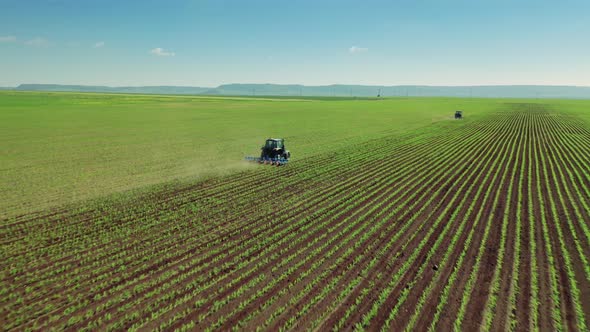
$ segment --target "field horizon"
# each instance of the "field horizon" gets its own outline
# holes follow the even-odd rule
[[[83,85],[43,84],[21,84],[13,88],[3,88],[8,90],[21,91],[68,92],[95,93],[122,93],[164,95],[192,95],[215,96],[241,96],[306,97],[337,97],[358,98],[395,97],[447,97],[470,98],[493,98],[590,99],[590,86],[564,85],[512,85],[508,84],[486,85],[456,85],[452,86],[438,85],[365,85],[343,84],[317,85],[256,83],[233,83],[229,84],[222,84],[216,87],[178,86],[123,86],[119,87]]]

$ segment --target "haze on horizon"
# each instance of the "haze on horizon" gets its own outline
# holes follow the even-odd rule
[[[213,87],[225,83],[265,83],[319,85],[338,84],[389,85],[567,85],[590,86],[590,2],[580,0],[559,2],[545,0],[531,1],[486,0],[482,1],[453,0],[447,1],[298,1],[284,2],[270,1],[116,1],[112,0],[85,2],[70,0],[0,0],[0,86],[14,86],[24,83],[45,83],[123,86],[174,85]]]

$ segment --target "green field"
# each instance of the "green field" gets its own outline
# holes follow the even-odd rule
[[[336,331],[343,330],[418,331],[521,331],[588,331],[590,319],[590,100],[549,100],[420,98],[409,99],[237,98],[0,92],[2,135],[2,184],[0,320],[5,331],[94,330],[121,331],[152,330]],[[285,137],[293,158],[282,167],[243,163],[243,155],[255,155],[267,136]],[[453,120],[455,109],[463,109],[465,120]]]
[[[111,193],[177,180],[190,180],[249,168],[242,160],[245,155],[258,155],[260,146],[267,137],[283,137],[295,160],[317,156],[340,147],[395,133],[400,133],[437,122],[450,120],[455,109],[465,109],[469,121],[498,106],[503,101],[476,99],[407,99],[359,100],[327,98],[297,99],[231,98],[53,93],[0,92],[0,122],[2,154],[0,216],[12,216]]]

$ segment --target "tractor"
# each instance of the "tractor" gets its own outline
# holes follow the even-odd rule
[[[266,140],[265,145],[261,147],[261,153],[260,157],[246,157],[246,160],[253,161],[261,163],[275,165],[280,166],[286,164],[290,157],[290,152],[286,148],[284,143],[284,139],[280,138],[270,138]]]
[[[463,119],[462,112],[463,111],[457,110],[455,113],[455,114],[454,118],[457,119]]]

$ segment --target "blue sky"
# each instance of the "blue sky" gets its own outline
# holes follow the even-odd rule
[[[172,85],[215,86],[225,83],[294,83],[312,85],[335,84],[372,84],[387,85],[410,84],[440,85],[526,84],[577,85],[590,86],[590,1],[423,0],[385,1],[281,1],[224,1],[194,1],[28,0],[0,0],[0,86],[13,86],[23,83],[46,83],[104,85]]]

